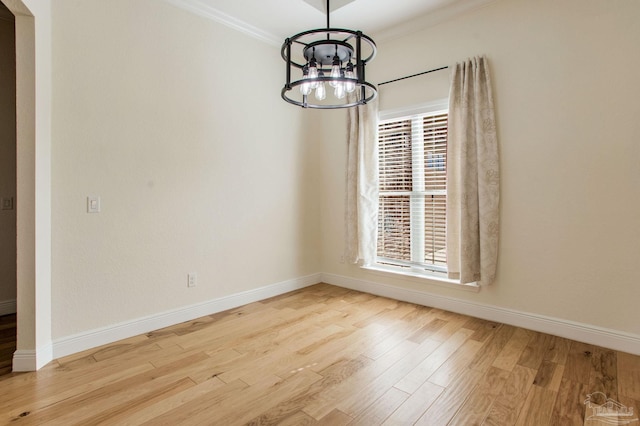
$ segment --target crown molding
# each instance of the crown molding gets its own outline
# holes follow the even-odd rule
[[[279,37],[236,18],[208,5],[198,0],[165,0],[166,2],[200,16],[213,20],[233,29],[274,46],[280,47],[283,41]]]
[[[393,40],[436,25],[463,14],[485,6],[497,0],[464,0],[437,9],[427,14],[408,21],[402,24],[378,31],[371,32],[376,42]],[[283,41],[279,36],[259,28],[219,10],[199,0],[163,0],[177,7],[203,17],[217,22],[273,46],[280,47]],[[305,1],[314,7],[313,0]],[[350,2],[344,0],[345,4]]]

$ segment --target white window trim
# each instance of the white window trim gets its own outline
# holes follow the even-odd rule
[[[375,263],[377,264],[365,264],[360,267],[378,275],[386,276],[393,275],[412,280],[415,278],[422,280],[428,280],[430,284],[432,284],[443,287],[474,292],[480,292],[480,286],[476,282],[465,284],[461,284],[458,280],[450,279],[443,273],[439,273],[428,271],[418,272],[388,265],[383,265]]]
[[[398,275],[405,277],[417,278],[429,280],[438,285],[477,292],[480,287],[477,283],[461,284],[460,281],[448,278],[445,272],[440,272],[428,270],[419,270],[416,268],[409,269],[396,266],[378,263],[376,257],[376,263],[362,265],[362,268],[375,272]],[[379,122],[394,120],[400,118],[410,119],[427,114],[437,114],[447,112],[450,106],[447,98],[427,103],[394,109],[380,111],[378,115]]]
[[[449,111],[449,102],[447,98],[431,102],[420,104],[399,108],[380,111],[378,115],[379,121],[393,120],[399,118],[410,118],[415,115],[434,114]]]

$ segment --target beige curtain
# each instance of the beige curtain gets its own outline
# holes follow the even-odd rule
[[[447,164],[447,233],[446,237],[447,251],[447,266],[450,278],[458,279],[463,283],[491,284],[495,278],[497,262],[499,218],[499,160],[492,92],[487,59],[483,57],[475,57],[453,67],[450,95]]]
[[[378,164],[377,141],[377,124],[378,104],[376,99],[363,106],[348,108],[348,146],[346,184],[346,256],[348,262],[353,263],[371,264],[375,261],[378,211]]]

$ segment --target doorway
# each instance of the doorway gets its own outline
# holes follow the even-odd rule
[[[35,371],[52,360],[51,323],[51,88],[51,2],[32,0],[0,0],[11,12],[15,20],[15,65],[16,187],[14,209],[19,213],[16,217],[16,272],[17,294],[16,298],[17,348],[13,355],[12,371]]]
[[[15,29],[15,17],[4,4],[0,2],[0,165],[0,375],[11,372],[12,356],[16,349],[16,308],[17,290],[16,267],[16,195],[17,191],[16,180],[16,56]]]

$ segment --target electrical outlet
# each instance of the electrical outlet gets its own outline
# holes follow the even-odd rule
[[[195,273],[189,273],[188,276],[188,281],[187,286],[190,287],[195,287],[197,284],[197,274]]]
[[[343,254],[339,256],[339,263],[344,264],[345,262],[345,255]]]

